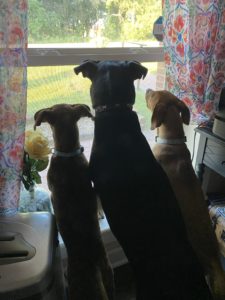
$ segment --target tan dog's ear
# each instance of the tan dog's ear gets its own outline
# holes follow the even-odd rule
[[[131,75],[133,80],[139,79],[143,78],[144,79],[147,74],[148,70],[148,69],[143,66],[138,62],[134,61],[130,61],[132,62],[128,62],[129,72],[130,76]]]
[[[184,124],[189,125],[190,121],[190,111],[189,109],[183,101],[179,100],[178,101],[178,106],[179,110],[181,113],[182,120]]]
[[[154,109],[151,120],[151,130],[153,130],[158,127],[163,123],[164,119],[167,109],[166,110],[166,105],[162,103],[157,103]]]
[[[42,109],[38,111],[37,111],[34,116],[35,123],[34,125],[34,129],[35,131],[36,127],[41,125],[41,123],[45,122],[49,122],[47,123],[52,124],[53,122],[53,116],[52,112],[48,109]]]
[[[98,66],[97,68],[98,61],[86,60],[88,61],[85,61],[80,65],[79,66],[74,68],[74,71],[77,76],[80,72],[82,72],[83,77],[87,77],[91,80],[93,79],[96,73]]]
[[[77,104],[73,106],[74,113],[76,121],[77,121],[82,117],[88,117],[93,119],[94,117],[91,112],[89,106],[88,106],[84,104]]]

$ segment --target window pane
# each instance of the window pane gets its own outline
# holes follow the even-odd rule
[[[33,128],[33,116],[36,111],[43,108],[53,106],[51,105],[62,103],[83,103],[88,105],[91,107],[90,93],[89,92],[91,82],[88,78],[83,78],[81,74],[78,76],[75,75],[73,70],[74,66],[48,66],[44,67],[28,67],[28,95],[27,118],[27,128]],[[135,81],[136,93],[136,100],[134,108],[137,111],[143,132],[148,134],[150,130],[150,111],[147,109],[145,99],[145,92],[147,88],[151,88],[155,90],[163,88],[164,82],[164,63],[144,63],[143,65],[149,69],[148,73],[144,80],[139,80]],[[93,122],[87,118],[79,120],[80,133],[80,137],[86,144],[86,140],[92,140],[93,134]],[[49,126],[43,123],[42,128],[46,127],[46,131],[52,140]],[[89,154],[90,149],[86,150]]]
[[[89,79],[81,77],[83,75],[76,76],[73,70],[74,66],[53,66],[49,67],[28,67],[28,94],[27,117],[27,129],[32,129],[34,124],[34,113],[40,109],[52,106],[52,105],[62,103],[83,103],[89,105],[91,108],[91,103],[89,89],[91,84]],[[135,81],[136,93],[136,101],[133,109],[137,112],[142,129],[143,132],[150,144],[154,142],[154,134],[150,129],[151,114],[146,105],[145,96],[145,92],[147,88],[151,88],[155,90],[164,88],[164,63],[160,62],[161,63],[154,62],[156,63],[144,63],[143,65],[149,69],[148,73],[144,80],[139,80]],[[84,152],[87,158],[89,159],[92,144],[94,129],[93,121],[88,118],[83,118],[79,120],[78,125],[80,133],[80,141],[85,150]],[[43,123],[40,128],[49,139],[51,147],[53,147],[52,133],[49,124]],[[46,170],[42,172],[42,182],[47,188],[46,177]]]
[[[161,14],[162,0],[69,0],[29,0],[29,44],[60,43],[71,43],[76,47],[133,47],[156,46],[159,44],[154,37],[152,33],[153,23]]]

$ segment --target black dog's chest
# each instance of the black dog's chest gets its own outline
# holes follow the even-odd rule
[[[91,155],[90,164],[91,177],[96,187],[101,188],[102,186],[110,188],[122,186],[126,189],[129,185],[137,185],[140,180],[145,180],[145,178],[149,177],[149,164],[152,163],[153,156],[145,137],[142,135],[139,124],[137,120],[136,114],[133,113],[127,117],[127,115],[122,115],[117,116],[113,119],[109,117],[104,119],[96,120],[94,141]]]

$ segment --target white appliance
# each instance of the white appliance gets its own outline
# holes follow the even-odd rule
[[[47,212],[35,212],[33,213],[19,213],[11,217],[6,217],[0,216],[0,300],[20,300],[24,299],[47,300],[66,300],[60,254],[57,238],[57,233],[54,216]]]

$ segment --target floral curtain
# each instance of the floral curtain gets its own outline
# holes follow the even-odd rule
[[[164,39],[166,72],[166,88],[187,104],[191,110],[193,123],[198,123],[211,119],[218,108],[219,99],[222,87],[225,83],[225,0],[164,0],[163,6],[164,24]]]
[[[26,76],[26,69],[27,61],[26,57],[27,41],[27,0],[1,0],[0,3],[0,215],[12,214],[16,212],[18,205],[20,190],[24,137],[26,109],[26,89],[27,85]]]

